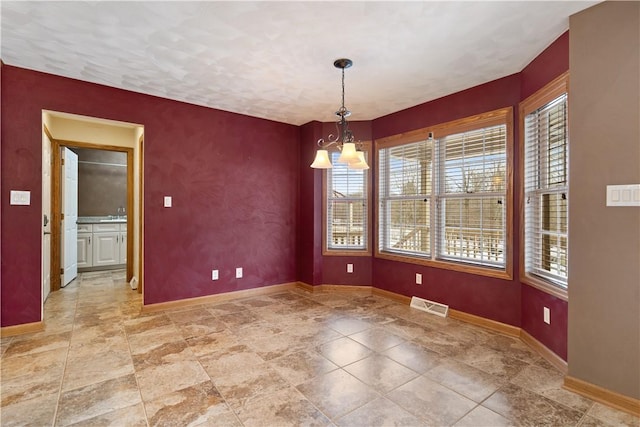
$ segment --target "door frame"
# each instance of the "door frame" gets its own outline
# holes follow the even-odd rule
[[[60,151],[61,147],[78,148],[88,148],[109,151],[125,152],[127,156],[127,229],[133,232],[127,232],[127,251],[126,280],[130,281],[133,276],[133,260],[134,214],[134,160],[134,148],[89,143],[78,141],[61,140],[50,137],[52,144],[52,169],[51,222],[51,291],[61,290],[61,277],[60,273],[61,265],[61,180],[60,172],[62,165]],[[142,262],[140,258],[139,262],[141,267]]]

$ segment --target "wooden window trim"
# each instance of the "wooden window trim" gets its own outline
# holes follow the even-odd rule
[[[551,282],[537,276],[527,273],[525,266],[525,214],[524,210],[525,188],[524,164],[525,160],[525,120],[526,116],[564,94],[569,94],[569,71],[566,71],[530,96],[524,100],[519,105],[519,157],[521,177],[520,182],[519,191],[520,242],[519,249],[520,281],[546,293],[568,302],[568,290],[555,285]]]
[[[376,207],[376,217],[374,223],[374,257],[384,259],[462,272],[477,275],[509,280],[513,280],[513,226],[514,204],[513,200],[514,126],[513,107],[507,107],[444,123],[375,140],[374,145],[374,165],[379,165],[379,151],[383,149],[419,141],[426,139],[432,131],[437,139],[450,135],[497,125],[506,125],[506,131],[507,187],[505,197],[507,201],[506,215],[505,256],[505,267],[498,269],[485,266],[478,266],[468,263],[429,259],[387,252],[381,252],[379,246],[380,216],[378,211],[380,202],[378,192],[374,193],[374,203]]]
[[[373,168],[372,161],[372,147],[373,145],[371,141],[368,141],[359,143],[364,151],[368,153],[368,161],[370,169],[368,171],[366,180],[367,192],[366,197],[368,202],[367,207],[367,224],[366,249],[328,249],[328,232],[327,223],[328,215],[327,211],[328,207],[327,199],[328,195],[327,176],[327,170],[322,170],[322,256],[348,256],[361,257],[372,256],[372,220],[371,222],[373,205],[372,200],[372,172]],[[328,148],[329,154],[338,151],[337,147]]]

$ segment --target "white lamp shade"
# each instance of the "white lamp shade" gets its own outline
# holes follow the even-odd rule
[[[364,154],[365,153],[361,151],[357,151],[357,153],[358,161],[348,163],[348,168],[353,169],[357,169],[364,170],[369,169],[369,167],[366,161]]]
[[[313,168],[322,169],[327,169],[332,168],[332,165],[327,150],[317,150],[315,158],[313,162],[310,166]]]
[[[344,163],[357,162],[359,159],[356,150],[355,143],[343,143],[341,154],[338,159],[338,162]]]

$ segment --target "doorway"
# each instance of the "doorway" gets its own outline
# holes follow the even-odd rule
[[[61,178],[61,148],[66,147],[75,150],[98,150],[102,152],[118,153],[126,158],[126,192],[125,201],[118,205],[114,214],[124,229],[116,237],[116,241],[122,249],[122,255],[117,259],[126,264],[126,278],[128,282],[136,283],[138,292],[143,294],[142,277],[142,193],[142,144],[144,129],[142,125],[93,118],[49,111],[43,111],[43,217],[49,205],[48,217],[49,221],[47,228],[50,251],[45,245],[45,238],[43,238],[43,289],[42,300],[43,310],[48,288],[51,292],[59,290],[62,284],[61,257],[62,242],[61,235],[63,223],[62,213]],[[47,179],[44,164],[50,164],[52,171]],[[51,283],[48,287],[45,279]]]

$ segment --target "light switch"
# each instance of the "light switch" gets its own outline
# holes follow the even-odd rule
[[[219,271],[217,269],[213,269],[215,270],[212,270],[212,280],[214,281],[219,279]]]
[[[172,207],[172,197],[170,196],[164,196],[164,207],[168,208],[171,207]]]
[[[21,191],[11,190],[10,195],[10,205],[30,205],[30,191]]]
[[[353,273],[353,264],[348,263],[346,267],[347,273]]]
[[[607,206],[640,206],[640,184],[632,184],[630,185],[608,185],[606,192],[606,202]]]
[[[236,267],[236,278],[242,278],[243,276],[243,269],[242,267],[238,267],[237,269]]]

